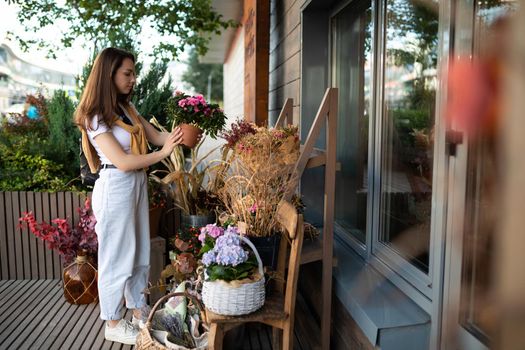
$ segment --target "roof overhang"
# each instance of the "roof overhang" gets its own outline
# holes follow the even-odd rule
[[[227,54],[231,44],[232,44],[237,28],[229,28],[225,30],[222,30],[220,35],[212,34],[211,39],[208,45],[208,52],[203,56],[198,57],[201,63],[224,63]],[[241,22],[243,13],[243,0],[212,0],[212,8],[217,12],[222,15],[224,20],[233,20],[239,23]]]

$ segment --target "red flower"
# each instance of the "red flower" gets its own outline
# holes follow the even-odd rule
[[[52,219],[51,224],[44,221],[38,223],[35,218],[33,212],[24,212],[22,217],[18,218],[20,223],[19,228],[28,228],[36,237],[41,239],[45,242],[47,247],[55,250],[64,257],[64,262],[67,264],[73,261],[79,250],[86,250],[88,254],[95,255],[98,249],[98,244],[96,234],[94,229],[96,221],[91,211],[89,198],[87,198],[83,207],[77,209],[80,215],[79,221],[75,228],[71,228],[67,219],[59,218]]]

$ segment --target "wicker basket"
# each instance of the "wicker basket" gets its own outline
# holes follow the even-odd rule
[[[240,236],[241,240],[247,244],[254,252],[257,259],[260,279],[252,283],[236,284],[229,283],[220,280],[216,281],[203,281],[202,298],[206,308],[215,313],[223,315],[241,315],[248,314],[257,310],[264,305],[265,297],[265,283],[263,267],[261,259],[255,247],[247,238]]]
[[[168,294],[159,299],[153,307],[149,315],[146,323],[143,329],[138,334],[135,346],[135,350],[190,350],[183,346],[172,344],[170,347],[163,344],[157,340],[158,335],[163,333],[167,336],[167,332],[152,330],[151,326],[153,318],[160,304],[171,297],[184,296],[191,299],[193,302],[199,309],[201,313],[201,319],[206,322],[206,317],[204,309],[200,301],[193,296],[186,292],[177,292]],[[199,337],[201,344],[191,350],[205,350],[208,348],[207,343],[208,332],[206,332]],[[152,335],[157,332],[157,337]]]

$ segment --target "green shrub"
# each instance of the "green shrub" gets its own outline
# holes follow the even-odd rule
[[[154,115],[161,125],[166,125],[167,116],[165,110],[166,103],[171,96],[172,92],[170,87],[171,83],[171,78],[163,85],[160,84],[166,73],[167,67],[166,63],[153,63],[147,73],[139,81],[134,90],[132,101],[137,108],[139,112],[144,118],[148,120]]]
[[[62,165],[54,163],[53,161],[46,159],[41,155],[35,154],[27,154],[23,146],[24,142],[30,142],[30,140],[26,139],[16,144],[15,148],[10,148],[0,143],[0,151],[2,154],[0,161],[0,191],[57,191],[66,189],[67,179],[62,176],[63,169]]]
[[[78,154],[79,150],[79,142],[80,132],[73,122],[73,115],[75,110],[75,106],[65,91],[57,90],[47,105],[48,113],[48,130],[49,134],[46,152],[46,157],[56,163],[64,165],[64,170],[68,177],[74,177],[78,176],[79,166]]]

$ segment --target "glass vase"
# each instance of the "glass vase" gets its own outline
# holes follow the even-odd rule
[[[72,304],[89,304],[98,301],[97,276],[97,270],[84,252],[79,252],[74,262],[64,268],[63,272],[64,294],[66,301]]]

